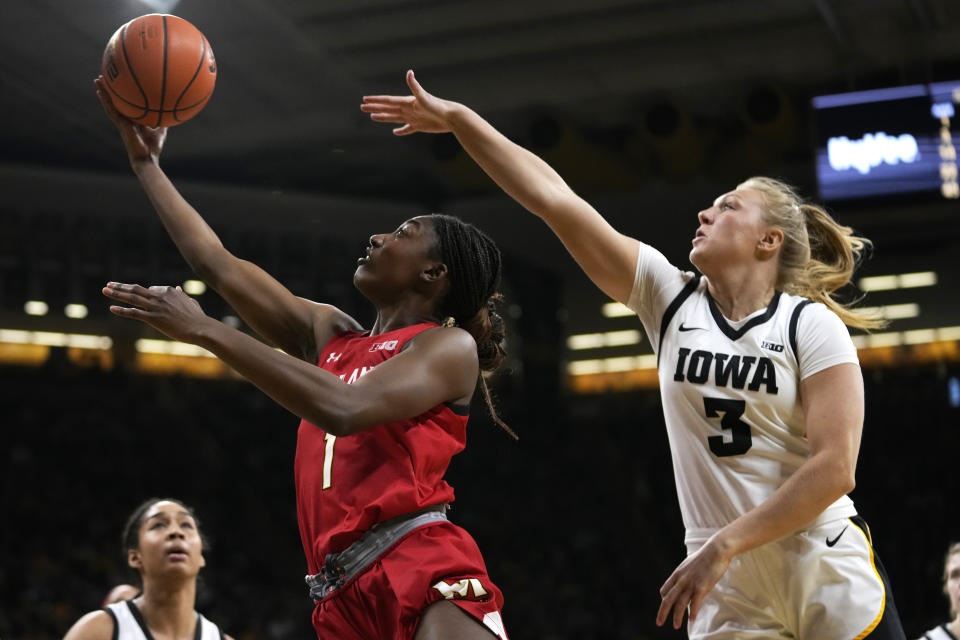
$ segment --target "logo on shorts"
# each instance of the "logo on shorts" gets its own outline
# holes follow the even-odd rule
[[[844,528],[835,538],[831,539],[827,538],[826,543],[828,547],[833,547],[839,540],[848,527],[849,526],[845,526]]]
[[[444,581],[440,581],[432,587],[438,590],[447,600],[456,599],[483,600],[487,599],[488,593],[483,587],[480,581],[474,578],[463,579],[453,584],[449,584]],[[472,597],[470,594],[472,590]]]

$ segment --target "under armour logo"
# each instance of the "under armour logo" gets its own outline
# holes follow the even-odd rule
[[[333,352],[328,357],[326,361],[326,363],[335,362],[339,360],[342,354],[343,353],[339,353]]]

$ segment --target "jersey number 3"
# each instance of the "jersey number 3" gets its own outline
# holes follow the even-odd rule
[[[720,417],[720,425],[723,430],[730,432],[731,439],[727,440],[725,435],[717,435],[708,437],[709,448],[716,457],[725,457],[745,454],[752,447],[752,438],[749,424],[740,420],[745,410],[745,401],[728,399],[705,397],[704,402],[705,413],[707,418],[715,418]]]

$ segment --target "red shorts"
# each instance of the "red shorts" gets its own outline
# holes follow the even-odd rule
[[[311,619],[320,640],[412,640],[424,609],[435,602],[448,599],[474,618],[502,640],[507,640],[500,615],[503,603],[502,592],[491,582],[477,544],[465,530],[446,521],[419,527],[405,536],[354,579],[330,594],[317,604]]]

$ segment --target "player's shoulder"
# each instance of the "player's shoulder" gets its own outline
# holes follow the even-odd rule
[[[113,616],[105,609],[89,612],[79,619],[68,631],[63,640],[112,640],[115,624]]]
[[[212,621],[201,614],[198,615],[201,626],[196,636],[202,640],[235,640],[228,634],[224,633],[222,629]]]
[[[474,337],[463,328],[454,326],[437,326],[428,328],[420,332],[409,340],[409,348],[426,349],[441,351],[450,355],[461,357],[476,354],[477,344]]]
[[[780,304],[785,312],[785,320],[796,330],[810,331],[829,330],[835,330],[845,326],[839,316],[825,304],[805,297],[783,293],[780,299]]]
[[[363,331],[362,325],[351,316],[334,305],[302,299],[304,303],[309,305],[314,319],[314,327],[323,326],[328,327],[336,333],[341,333],[345,331]]]
[[[362,332],[364,329],[360,323],[347,313],[332,305],[301,299],[305,305],[310,306],[312,334],[312,344],[304,349],[305,357],[308,361],[315,361],[324,347],[333,337],[349,332]]]

